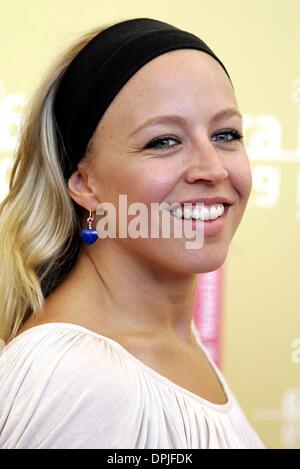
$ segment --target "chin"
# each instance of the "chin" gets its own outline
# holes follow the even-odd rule
[[[154,244],[152,244],[152,249],[144,249],[138,253],[140,257],[146,258],[150,265],[156,269],[165,270],[181,275],[189,275],[191,274],[211,272],[216,270],[222,266],[227,256],[229,245],[230,244],[226,239],[221,242],[213,244],[205,244],[200,248],[191,250],[187,250],[183,247],[179,248],[173,244],[171,249],[165,244],[163,250],[160,243],[158,250],[154,249]]]
[[[190,273],[206,273],[214,271],[221,267],[224,263],[226,259],[227,255],[228,249],[215,249],[210,252],[206,252],[199,256],[195,255],[192,261],[189,266],[186,266]]]

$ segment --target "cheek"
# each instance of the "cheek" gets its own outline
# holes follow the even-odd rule
[[[119,193],[124,193],[128,194],[128,201],[139,201],[149,205],[152,202],[160,202],[164,200],[173,187],[176,182],[176,175],[174,170],[174,166],[164,164],[159,160],[152,159],[142,164],[134,164],[123,167],[119,173],[118,177],[114,177],[115,190]]]
[[[240,158],[235,160],[230,167],[227,167],[229,172],[230,181],[232,186],[239,195],[240,201],[246,205],[251,192],[252,184],[252,174],[251,169],[248,158],[246,155]]]

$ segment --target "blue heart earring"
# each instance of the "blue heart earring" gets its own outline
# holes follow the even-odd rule
[[[92,228],[92,223],[94,219],[94,218],[90,209],[89,213],[89,217],[86,219],[88,226],[88,228],[83,229],[81,232],[81,237],[85,243],[89,245],[94,243],[98,238],[98,234],[95,228]]]

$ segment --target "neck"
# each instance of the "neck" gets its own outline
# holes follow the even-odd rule
[[[76,294],[72,301],[79,307],[81,298],[84,305],[82,309],[94,323],[104,324],[121,335],[147,335],[174,338],[186,343],[193,343],[191,325],[196,287],[196,274],[182,275],[171,273],[142,262],[140,256],[135,256],[123,249],[114,248],[112,252],[108,249],[104,249],[100,253],[98,248],[92,249],[93,245],[87,249],[83,248],[80,254],[71,276],[76,285]]]

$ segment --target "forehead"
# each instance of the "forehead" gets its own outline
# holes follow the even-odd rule
[[[102,117],[102,121],[107,124],[112,123],[116,124],[126,121],[126,126],[138,125],[140,121],[159,113],[193,112],[193,109],[201,109],[205,112],[210,110],[217,111],[216,107],[232,107],[236,105],[233,88],[226,73],[218,62],[208,54],[194,49],[181,49],[165,53],[152,59],[137,71],[120,90]]]
[[[188,91],[186,88],[188,84],[193,85],[197,88],[198,92],[208,87],[222,88],[224,91],[228,88],[230,90],[232,86],[225,72],[219,63],[207,53],[193,49],[179,49],[162,54],[149,61],[134,74],[121,89],[119,93],[119,98],[134,97],[138,98],[141,95],[157,95],[164,93],[175,92],[183,86]]]

